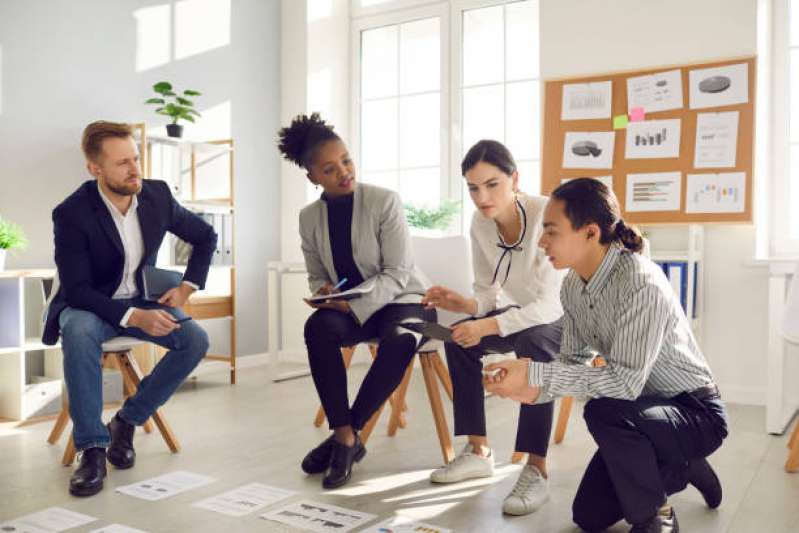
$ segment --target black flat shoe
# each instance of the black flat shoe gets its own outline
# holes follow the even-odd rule
[[[366,448],[357,433],[355,436],[355,444],[352,446],[346,446],[333,439],[332,452],[330,463],[325,473],[322,484],[324,488],[329,489],[337,488],[347,483],[351,477],[353,464],[361,460],[366,455]]]
[[[106,451],[102,448],[91,448],[82,452],[80,460],[79,466],[70,479],[69,490],[70,494],[77,496],[91,496],[101,491],[103,487],[103,481],[107,474],[106,463]]]
[[[306,455],[301,464],[302,470],[308,474],[316,474],[324,472],[327,468],[330,462],[333,446],[334,436],[332,435],[323,441],[320,445],[313,449]]]
[[[108,461],[118,469],[127,469],[132,467],[135,462],[135,453],[132,442],[135,431],[135,426],[126,422],[116,414],[107,427],[111,435],[111,442],[108,451]]]
[[[720,481],[714,470],[707,460],[705,458],[689,461],[689,483],[699,490],[703,497],[708,507],[715,509],[719,506],[722,500],[722,489]]]
[[[658,513],[646,523],[634,525],[629,533],[679,533],[679,527],[675,511],[670,507],[667,513],[662,510]]]

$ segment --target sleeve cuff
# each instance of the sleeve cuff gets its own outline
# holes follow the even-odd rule
[[[194,289],[196,291],[200,290],[200,286],[190,281],[184,279],[182,283],[188,285]]]
[[[128,321],[133,312],[136,308],[134,307],[130,307],[123,316],[121,320],[120,321],[120,326],[124,328],[128,328]]]
[[[531,361],[528,370],[528,384],[532,387],[536,387],[540,388],[540,392],[535,404],[548,403],[554,400],[554,396],[551,392],[550,388],[552,373],[552,365],[549,363],[543,363]]]

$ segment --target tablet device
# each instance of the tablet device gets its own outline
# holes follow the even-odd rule
[[[144,299],[150,301],[157,301],[165,293],[171,289],[180,285],[183,280],[183,273],[181,272],[163,269],[149,265],[145,265],[142,271],[144,294]]]
[[[423,322],[414,322],[400,323],[399,326],[404,328],[421,334],[425,337],[439,340],[452,342],[452,331],[448,328],[438,323],[421,321]]]

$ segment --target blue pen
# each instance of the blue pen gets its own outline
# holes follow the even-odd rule
[[[348,280],[346,277],[342,279],[332,288],[331,293],[337,290],[343,286]]]

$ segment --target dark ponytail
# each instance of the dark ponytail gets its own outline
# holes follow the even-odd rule
[[[299,115],[294,118],[290,126],[282,128],[279,132],[278,150],[283,154],[284,158],[309,171],[315,159],[317,150],[322,145],[333,140],[341,140],[339,136],[333,131],[333,127],[327,124],[320,116],[319,112],[315,112],[310,115]]]
[[[570,180],[556,188],[552,193],[551,198],[564,202],[564,214],[570,221],[573,229],[580,229],[591,223],[596,223],[600,230],[600,243],[605,244],[612,242],[618,242],[627,249],[639,253],[644,249],[643,238],[637,228],[626,224],[621,217],[620,210],[615,194],[601,181],[591,178],[578,178]]]

